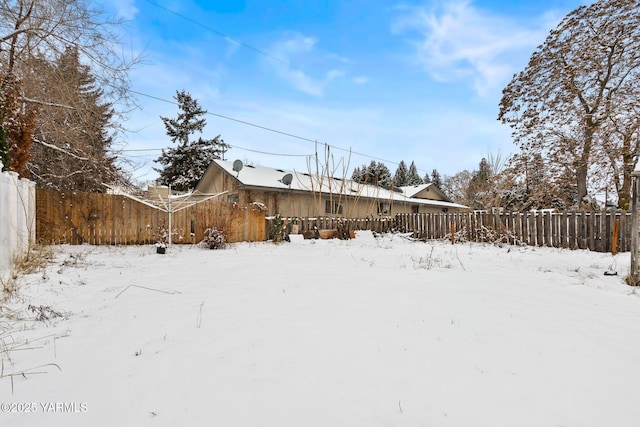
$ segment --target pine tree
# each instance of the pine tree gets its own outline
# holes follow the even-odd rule
[[[206,124],[206,120],[203,116],[207,113],[191,95],[184,91],[177,91],[175,96],[180,112],[175,119],[161,117],[171,141],[178,146],[163,150],[162,154],[156,161],[163,165],[163,169],[154,169],[160,173],[159,182],[164,185],[170,185],[178,191],[184,191],[194,188],[213,160],[221,158],[228,148],[219,135],[212,139],[204,139],[200,137],[194,141],[190,141],[190,135],[202,132]]]
[[[377,186],[388,189],[392,187],[392,178],[391,173],[387,166],[380,162],[375,162],[373,160],[370,166],[369,182]]]
[[[363,176],[362,178],[363,173],[361,168],[359,167],[355,167],[352,173],[352,175],[351,179],[356,182],[363,182]]]
[[[378,186],[388,189],[393,185],[391,173],[387,166],[382,163],[372,160],[369,165],[364,165],[360,168],[355,168],[352,177],[353,180],[360,183]]]
[[[414,162],[412,161],[408,171],[407,178],[407,184],[405,185],[419,185],[424,183],[417,171],[417,167],[416,167]]]
[[[441,189],[443,184],[442,179],[437,169],[433,169],[431,175],[431,183],[435,185],[437,187]]]
[[[401,160],[396,171],[393,179],[393,183],[394,187],[399,187],[408,185],[408,170],[404,161],[405,160]]]
[[[97,83],[89,67],[80,63],[80,55],[77,48],[69,47],[54,63],[41,59],[33,58],[30,65],[33,72],[27,94],[30,98],[47,99],[50,103],[39,106],[36,129],[29,164],[30,176],[39,186],[64,190],[74,190],[92,192],[102,192],[106,190],[103,183],[126,183],[123,172],[116,164],[116,157],[111,153],[113,141],[112,131],[117,126],[113,121],[113,109],[111,103],[103,101],[104,93]]]
[[[364,175],[364,182],[371,185],[378,185],[379,179],[378,177],[377,162],[372,160],[368,166],[366,168],[363,175]]]
[[[471,203],[473,208],[476,209],[485,210],[492,207],[493,197],[491,185],[492,176],[493,174],[490,166],[486,158],[482,158],[479,165],[479,170],[474,173],[469,183],[467,198]]]

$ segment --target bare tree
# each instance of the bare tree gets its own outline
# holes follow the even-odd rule
[[[541,154],[553,163],[561,163],[560,171],[571,170],[576,187],[578,203],[582,203],[589,191],[589,178],[594,170],[601,169],[598,164],[597,151],[603,140],[603,133],[610,134],[611,128],[605,125],[611,118],[628,115],[638,101],[639,85],[629,83],[637,80],[640,69],[640,6],[637,0],[601,0],[589,6],[582,6],[569,13],[532,56],[526,68],[514,77],[504,90],[498,118],[512,127],[515,142],[524,152]]]
[[[618,198],[618,207],[622,209],[628,209],[631,198],[631,174],[635,166],[640,148],[640,105],[633,100],[629,100],[624,103],[629,106],[629,110],[610,115],[602,126],[603,130],[600,134],[601,142],[597,148],[601,166],[599,170],[601,180],[604,184],[604,190],[608,195],[610,186],[615,190]],[[638,88],[640,80],[633,83]],[[634,91],[626,91],[628,95]]]
[[[474,174],[468,170],[464,170],[452,176],[445,176],[444,181],[441,188],[454,202],[468,206],[472,206],[468,196],[468,190],[470,182]]]
[[[114,100],[129,100],[128,85],[128,70],[138,62],[139,58],[127,58],[122,55],[119,47],[121,40],[119,31],[123,24],[122,20],[106,17],[104,10],[97,3],[87,0],[5,0],[0,3],[0,53],[2,61],[2,76],[14,74],[20,78],[23,66],[34,57],[54,61],[70,46],[78,50],[81,61],[89,66],[98,82],[105,86],[105,92]]]
[[[99,174],[106,178],[105,170],[115,171],[112,165],[115,160],[112,144],[116,135],[123,130],[118,123],[136,103],[129,91],[128,71],[139,61],[139,57],[128,59],[121,55],[119,29],[123,26],[121,21],[108,18],[97,3],[87,0],[8,0],[0,2],[0,102],[3,106],[2,124],[8,127],[10,117],[34,111],[36,126],[31,139],[20,141],[7,132],[7,146],[28,152],[31,163],[29,169],[37,177],[56,187],[70,179],[76,179],[71,188],[90,173]],[[78,85],[71,81],[74,75],[66,75],[60,67],[52,71],[71,48],[77,59],[76,74],[80,68],[85,75],[90,75],[94,85],[93,99],[86,93],[83,102],[78,102]],[[38,165],[38,158],[59,157],[61,161]],[[102,135],[98,138],[75,138],[81,134]],[[70,117],[74,117],[72,129],[65,128]],[[55,164],[69,166],[61,170],[54,170]],[[21,132],[24,136],[29,130],[25,124]],[[17,101],[6,101],[12,95]],[[45,174],[40,166],[48,166]],[[55,181],[47,181],[46,174]],[[16,162],[12,169],[20,168]]]

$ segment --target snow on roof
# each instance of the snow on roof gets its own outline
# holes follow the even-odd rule
[[[243,186],[268,189],[285,190],[289,189],[298,191],[340,194],[345,196],[371,198],[440,207],[466,209],[466,206],[450,202],[412,198],[402,192],[391,191],[380,187],[358,183],[352,180],[333,177],[321,176],[307,172],[292,171],[261,166],[245,165],[238,173],[233,168],[233,162],[214,160],[217,165],[238,180]],[[285,185],[282,180],[287,174],[291,174],[291,185]]]
[[[404,186],[398,187],[403,193],[405,195],[408,197],[413,197],[420,192],[429,187],[433,185],[433,183],[425,183],[427,184],[423,184]]]

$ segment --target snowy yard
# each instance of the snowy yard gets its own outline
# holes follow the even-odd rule
[[[154,247],[61,246],[46,272],[23,277],[22,300],[12,302],[12,309],[35,307],[22,313],[50,318],[43,321],[3,322],[18,328],[3,338],[18,343],[29,340],[29,349],[12,351],[13,366],[4,361],[4,374],[55,364],[33,370],[47,373],[0,379],[1,425],[6,426],[325,426],[638,426],[640,415],[637,392],[640,387],[640,293],[624,284],[630,256],[541,248],[408,241],[397,235],[375,238],[368,232],[350,241],[295,241],[287,244],[245,243],[214,251],[185,246],[172,248],[166,255],[156,255]],[[26,403],[34,413],[6,412]],[[618,276],[604,276],[607,270],[616,271]]]

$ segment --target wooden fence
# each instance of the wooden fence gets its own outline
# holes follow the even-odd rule
[[[390,217],[375,217],[355,219],[350,219],[330,217],[321,217],[313,218],[294,218],[282,218],[288,222],[294,222],[297,226],[298,233],[316,229],[320,230],[337,229],[341,225],[347,229],[352,230],[370,230],[381,233],[394,230],[395,226],[394,218]],[[274,222],[274,218],[270,216],[267,220],[266,226],[267,230],[267,238],[273,238]]]
[[[599,252],[611,252],[614,241],[614,231],[617,223],[618,233],[616,244],[617,252],[629,251],[631,247],[631,232],[632,226],[631,213],[623,212],[577,212],[499,213],[475,212],[430,214],[399,214],[395,216],[395,229],[402,232],[412,232],[416,238],[433,239],[440,239],[450,236],[452,229],[458,236],[471,241],[500,241],[511,244],[517,243],[529,245],[591,250]]]
[[[456,239],[477,242],[501,242],[507,244],[518,244],[577,249],[587,249],[599,252],[608,252],[612,250],[616,225],[618,229],[616,244],[616,251],[621,252],[631,251],[632,215],[626,212],[577,212],[503,213],[473,212],[416,214],[397,214],[393,217],[376,217],[361,219],[351,219],[324,217],[312,218],[295,218],[299,233],[317,228],[318,230],[344,228],[352,230],[370,230],[378,232],[398,231],[412,233],[413,237],[426,240],[450,238],[452,230]],[[267,237],[272,238],[273,219],[267,219]],[[293,218],[285,218],[287,222]]]
[[[349,230],[370,230],[378,232],[400,231],[412,233],[414,237],[422,239],[445,239],[454,232],[457,238],[480,242],[497,242],[589,250],[601,252],[611,251],[614,243],[614,229],[618,230],[616,249],[621,252],[630,251],[632,230],[631,212],[577,212],[505,213],[463,212],[459,213],[398,214],[393,217],[373,217],[361,219],[348,219],[325,217],[296,219],[298,231],[334,229],[340,225]],[[123,196],[93,193],[65,192],[36,189],[36,237],[41,243],[100,244],[151,244],[160,241],[168,231],[168,214]],[[263,241],[272,237],[274,219],[266,219],[264,212],[256,208],[239,207],[235,204],[214,200],[209,200],[172,214],[173,243],[197,243],[203,240],[205,229],[214,226],[225,231],[229,242],[250,241]]]
[[[61,192],[50,190],[36,189],[36,238],[41,242],[47,244],[58,243],[108,245],[147,244],[156,243],[168,234],[168,214],[123,196],[94,193],[72,192]],[[265,226],[265,213],[257,208],[243,208],[231,203],[214,200],[209,200],[172,214],[173,243],[197,243],[203,240],[205,229],[213,226],[225,231],[228,242],[249,241],[264,241],[266,237]]]

